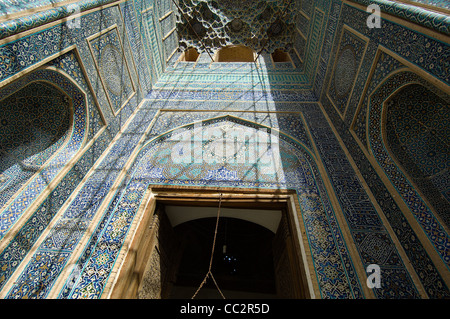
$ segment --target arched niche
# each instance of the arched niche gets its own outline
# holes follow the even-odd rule
[[[215,54],[214,59],[215,62],[254,62],[255,58],[255,52],[251,48],[241,45],[230,45],[232,46],[227,46],[219,49]]]
[[[204,184],[220,183],[247,186],[257,185],[264,183],[273,187],[278,187],[282,184],[297,185],[305,180],[292,177],[298,170],[299,166],[308,165],[304,168],[310,170],[309,165],[315,161],[313,153],[303,143],[299,143],[297,148],[292,147],[292,140],[286,135],[275,129],[256,125],[232,116],[226,116],[199,122],[171,130],[154,140],[143,146],[137,159],[146,167],[142,172],[146,178],[159,178],[176,183],[182,183],[187,180]]]
[[[388,151],[396,163],[403,172],[439,211],[449,211],[450,207],[449,203],[450,197],[449,191],[450,183],[448,179],[450,164],[450,138],[448,131],[450,108],[450,100],[443,94],[439,95],[422,83],[413,82],[399,88],[384,102],[384,116],[382,126],[384,130],[384,140]]]
[[[0,201],[0,210],[5,214],[10,214],[11,218],[2,225],[1,236],[10,230],[21,215],[36,198],[45,190],[63,177],[60,173],[66,165],[74,165],[69,163],[87,140],[88,123],[86,95],[73,79],[61,70],[48,66],[44,66],[28,73],[0,89],[0,128],[1,132]]]
[[[433,97],[432,93],[445,100],[447,95],[442,90],[442,86],[435,86],[415,73],[405,68],[391,74],[370,93],[367,118],[368,138],[370,151],[380,170],[379,174],[384,174],[387,178],[384,182],[388,188],[400,196],[399,201],[400,207],[405,214],[411,214],[425,233],[432,244],[445,263],[450,263],[447,249],[443,242],[447,242],[449,237],[445,230],[446,225],[450,225],[449,203],[437,189],[429,179],[425,178],[419,180],[408,173],[410,169],[403,167],[408,164],[402,157],[403,164],[397,159],[402,156],[397,150],[393,152],[391,147],[394,134],[389,133],[389,142],[386,125],[389,109],[394,110],[391,101],[398,101],[399,97],[408,100],[401,102],[405,105],[411,104],[412,109],[418,112],[422,110],[421,103],[429,104]],[[403,134],[416,131],[416,135],[425,127],[413,129],[403,129]],[[422,93],[426,92],[430,93],[427,97],[413,92],[411,88],[420,88]],[[423,176],[419,169],[415,169],[411,173],[416,176]],[[421,85],[408,88],[412,83]],[[422,147],[417,145],[413,148],[417,150]],[[441,236],[435,236],[438,232]],[[408,111],[402,110],[403,114]],[[411,160],[409,164],[415,163]]]
[[[30,163],[32,157],[43,152],[48,156],[55,152],[59,145],[63,143],[72,124],[72,108],[70,98],[66,93],[50,83],[42,80],[39,80],[26,85],[7,97],[0,101],[0,171],[2,172],[6,170],[10,167],[28,160]]]
[[[149,272],[166,273],[155,268],[152,260],[141,258],[138,264],[132,259],[140,255],[141,248],[150,256],[151,250],[147,249],[156,243],[148,241],[152,233],[168,233],[159,231],[158,205],[206,206],[217,208],[218,198],[213,195],[223,191],[233,193],[224,196],[222,207],[245,208],[267,210],[278,201],[276,194],[294,190],[294,197],[298,202],[298,211],[294,212],[292,201],[280,208],[283,212],[279,223],[280,214],[273,211],[270,216],[254,215],[239,213],[231,215],[224,209],[225,216],[253,223],[272,232],[276,227],[279,238],[285,238],[280,229],[293,226],[287,236],[303,236],[301,241],[292,242],[293,247],[304,246],[304,254],[312,258],[312,264],[308,265],[305,260],[301,259],[303,266],[293,265],[292,270],[299,273],[304,280],[317,282],[317,290],[312,286],[302,292],[318,296],[325,292],[349,295],[354,291],[359,293],[360,287],[353,284],[358,282],[348,280],[348,276],[355,276],[353,263],[340,263],[342,254],[349,258],[343,243],[334,241],[335,235],[342,239],[341,231],[327,222],[334,219],[333,208],[327,193],[315,156],[305,144],[275,129],[228,115],[221,117],[208,119],[169,130],[146,143],[139,152],[130,171],[130,180],[121,198],[120,207],[130,207],[126,211],[116,210],[117,218],[133,217],[139,224],[130,224],[129,237],[133,242],[131,247],[118,254],[117,267],[121,269],[116,278],[112,278],[106,285],[110,290],[102,293],[116,297],[133,296],[140,283],[140,277],[129,277],[131,273],[142,273],[147,264]],[[185,210],[178,214],[184,214],[174,224],[179,226],[206,217],[210,217],[215,209],[204,212]],[[330,286],[329,278],[322,275],[330,260],[339,261],[334,264],[341,284],[328,290]],[[287,269],[278,267],[279,274],[288,274]],[[328,251],[326,259],[321,254],[325,245]],[[295,219],[302,211],[302,221]],[[117,240],[114,238],[106,237],[98,240]],[[168,189],[176,194],[170,195]],[[248,194],[244,199],[238,197]],[[265,194],[271,197],[264,199]]]

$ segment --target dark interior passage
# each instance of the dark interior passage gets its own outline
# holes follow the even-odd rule
[[[271,231],[254,223],[234,218],[220,217],[212,267],[212,272],[217,283],[224,294],[228,294],[227,298],[231,296],[249,297],[276,297],[273,252],[272,246],[274,235]],[[177,298],[190,298],[194,294],[208,271],[216,222],[216,218],[203,218],[180,224],[174,228],[175,234],[180,238],[182,254],[171,296]],[[211,298],[221,297],[214,284],[213,280],[209,278],[199,293],[198,297]]]

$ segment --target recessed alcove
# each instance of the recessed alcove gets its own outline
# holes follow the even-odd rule
[[[138,229],[125,259],[111,296],[113,298],[163,299],[182,298],[214,299],[223,297],[233,299],[310,298],[310,291],[305,275],[308,266],[304,264],[297,231],[293,228],[295,216],[290,198],[280,194],[265,200],[259,195],[239,194],[222,200],[219,214],[218,207],[218,197],[203,192],[201,200],[193,201],[190,194],[185,196],[172,190],[149,199],[145,215]],[[210,275],[200,288],[200,285],[208,272],[210,262],[214,281]]]
[[[446,224],[450,226],[450,220],[448,213],[450,208],[448,188],[450,184],[448,180],[448,173],[450,165],[448,126],[449,102],[445,94],[436,92],[418,83],[412,83],[397,90],[385,103],[384,132],[385,142],[392,157],[404,173],[418,188],[422,193],[438,211]]]
[[[183,62],[196,62],[200,54],[198,52],[195,48],[189,48],[183,52],[180,57],[180,61]]]
[[[291,62],[291,59],[288,53],[282,50],[278,49],[271,54],[271,55],[274,62]]]
[[[228,46],[218,49],[214,57],[214,62],[254,62],[255,58],[255,52],[251,49],[245,46],[239,45],[231,45],[233,46]]]
[[[71,102],[69,96],[55,86],[45,81],[35,81],[23,87],[0,101],[0,173],[17,163],[21,163],[37,154],[41,153],[48,149],[52,148],[52,154],[55,150],[52,145],[59,143],[65,136],[71,125]]]

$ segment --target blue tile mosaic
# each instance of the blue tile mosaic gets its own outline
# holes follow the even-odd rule
[[[99,75],[106,90],[108,98],[114,113],[118,112],[126,101],[135,90],[129,69],[130,67],[129,63],[126,59],[124,54],[117,30],[115,28],[89,41],[90,47],[99,72]]]
[[[28,165],[41,170],[36,176],[19,165],[10,165],[0,176],[0,232],[5,240],[0,243],[0,295],[6,298],[100,298],[113,278],[112,272],[146,190],[150,184],[183,186],[260,188],[296,190],[313,266],[312,272],[321,298],[368,298],[363,271],[369,264],[378,264],[383,272],[381,287],[370,290],[376,298],[448,298],[449,233],[445,202],[439,206],[437,200],[424,200],[423,196],[435,196],[430,192],[421,192],[391,157],[382,135],[382,105],[400,86],[414,82],[428,92],[448,97],[448,91],[439,93],[430,83],[449,84],[449,45],[433,35],[435,31],[448,33],[448,17],[413,6],[377,0],[384,11],[430,28],[426,35],[410,24],[406,25],[383,19],[381,29],[366,29],[367,12],[350,4],[329,0],[293,2],[286,24],[299,29],[306,38],[284,34],[267,46],[269,51],[286,42],[293,63],[272,63],[269,53],[260,54],[257,63],[211,63],[208,54],[202,54],[197,62],[178,62],[179,52],[166,61],[178,46],[177,39],[183,23],[170,0],[131,0],[98,8],[112,1],[86,0],[80,2],[82,28],[70,28],[67,23],[58,20],[70,14],[64,4],[37,14],[32,13],[0,23],[0,100],[12,97],[31,82],[44,81],[52,83],[73,101],[73,126],[51,146],[24,160]],[[202,129],[211,132],[218,130],[224,134],[238,130],[245,136],[264,134],[279,142],[267,152],[275,161],[250,162],[252,147],[246,144],[246,152],[235,152],[219,162],[213,155],[214,135],[198,148],[207,155],[201,162],[175,163],[171,153],[182,137]],[[257,25],[269,26],[267,21],[246,21],[281,9],[275,1],[256,1],[262,5],[245,16],[231,5],[237,1],[227,1],[215,7],[211,1],[190,1],[189,14],[200,13],[202,26],[221,14],[238,15],[242,22],[223,19],[210,32],[226,31],[235,41],[244,39],[248,28]],[[440,121],[429,118],[430,126],[445,139],[446,112],[441,112]],[[415,163],[425,172],[436,175],[436,168],[447,160]],[[407,136],[404,144],[419,159],[426,151]],[[23,2],[6,3],[0,9],[12,13],[28,8]],[[448,183],[435,177],[432,182],[447,201]],[[392,187],[400,194],[409,212],[399,206],[391,191]],[[397,139],[401,140],[400,121],[389,124]],[[378,168],[368,162],[367,153],[374,155]],[[40,196],[51,181],[55,181],[46,196]],[[6,37],[26,30],[32,30],[13,39]],[[390,180],[390,186],[380,176],[380,168]],[[392,117],[402,113],[400,109],[391,108]],[[400,70],[408,65],[421,71]],[[46,5],[48,1],[33,1],[33,4]],[[415,225],[404,214],[412,214]],[[416,74],[427,74],[429,81]],[[397,101],[397,107],[408,107]],[[356,0],[366,6],[366,0]]]
[[[23,212],[46,187],[70,159],[81,147],[84,139],[86,126],[86,114],[85,101],[82,94],[76,86],[58,73],[54,71],[38,70],[25,77],[9,86],[4,93],[8,92],[13,92],[19,88],[23,87],[28,82],[39,80],[48,81],[63,88],[73,102],[73,124],[67,138],[69,141],[65,143],[59,151],[57,155],[52,158],[50,163],[46,163],[45,169],[41,171],[38,175],[34,175],[33,179],[21,193],[16,195],[1,211],[1,236],[3,237],[10,228],[17,220]],[[18,189],[19,184],[13,189]]]
[[[421,282],[429,296],[440,298],[449,295],[449,289],[443,281],[446,275],[446,271],[439,273],[412,227],[406,220],[403,212],[397,205],[382,181],[359,147],[355,147],[354,136],[360,140],[360,145],[365,151],[370,149],[377,158],[379,165],[384,168],[387,175],[415,216],[420,224],[430,220],[435,220],[439,217],[433,213],[423,204],[423,200],[388,157],[381,158],[377,153],[384,148],[384,143],[381,139],[380,132],[381,125],[379,121],[370,126],[366,125],[368,115],[372,117],[377,113],[373,108],[369,111],[366,105],[380,105],[380,99],[373,95],[380,84],[384,83],[395,72],[406,66],[387,52],[391,50],[407,60],[412,62],[422,69],[428,70],[437,78],[448,81],[445,71],[435,65],[443,65],[438,60],[447,55],[448,45],[413,30],[402,27],[387,20],[382,20],[382,28],[374,30],[365,29],[362,25],[366,15],[361,11],[350,6],[343,5],[340,20],[337,25],[338,30],[343,28],[344,24],[363,34],[370,39],[365,57],[348,108],[346,117],[343,121],[322,90],[321,102],[356,164],[361,171],[363,177],[384,213],[397,238],[401,244],[412,265],[419,275]],[[443,226],[438,222],[432,222],[433,227],[423,226],[430,242],[435,241],[434,245],[444,264],[448,256],[444,243],[449,235],[445,232],[433,230]],[[398,78],[391,83],[397,88],[407,83]],[[332,56],[336,56],[338,41],[335,41]],[[389,50],[378,50],[378,45],[384,45]],[[326,81],[330,80],[331,70],[327,70]],[[427,82],[417,76],[413,79],[422,83]],[[379,137],[378,143],[372,140],[375,135]],[[446,220],[445,214],[437,213],[444,217],[440,220]],[[350,135],[349,129],[353,131],[355,136]],[[405,43],[400,43],[398,39],[404,39]],[[395,32],[397,41],[393,41]],[[372,69],[373,73],[368,76]],[[425,56],[424,52],[429,50]]]
[[[374,93],[369,108],[369,133],[370,145],[375,157],[380,165],[397,188],[414,215],[430,238],[433,244],[448,268],[450,264],[450,237],[441,224],[437,220],[430,208],[423,201],[423,200],[404,175],[399,170],[388,154],[380,135],[381,107],[380,103],[386,100],[389,95],[398,87],[399,83],[412,82],[416,76],[409,72],[399,72],[391,77],[379,88]],[[417,138],[416,143],[424,142]]]
[[[345,114],[354,84],[364,55],[367,42],[363,39],[362,39],[348,30],[344,29],[340,40],[339,49],[335,59],[336,59],[331,80],[328,87],[328,93],[334,104],[341,114]]]
[[[400,1],[390,1],[376,0],[372,1],[366,0],[354,0],[366,7],[372,3],[378,5],[382,11],[383,11],[401,18],[405,18],[410,21],[447,34],[450,34],[450,17],[446,14],[438,12],[433,8],[430,10],[422,7],[409,5]],[[448,3],[444,1],[412,0],[411,1],[419,3],[429,3],[437,7],[448,8]]]
[[[221,162],[210,167],[217,167],[222,171],[236,172],[238,174],[216,175],[211,175],[212,169],[201,169],[200,175],[195,175],[195,168],[191,166],[188,171],[172,170],[169,165],[159,166],[158,162],[170,155],[168,151],[173,143],[177,143],[179,133],[175,132],[152,141],[143,148],[137,157],[132,171],[132,175],[123,191],[117,195],[121,200],[115,200],[116,206],[110,206],[109,221],[89,245],[84,254],[82,260],[84,264],[78,264],[78,269],[83,269],[70,292],[65,290],[64,296],[74,298],[87,298],[98,297],[101,293],[106,282],[108,271],[112,266],[117,255],[127,227],[117,225],[130,224],[139,205],[138,204],[149,184],[196,185],[247,187],[255,187],[255,181],[259,187],[269,188],[281,186],[277,180],[288,184],[283,187],[303,189],[302,194],[299,198],[306,215],[311,217],[311,224],[308,229],[311,235],[322,238],[330,236],[332,231],[327,219],[334,215],[328,201],[314,187],[315,183],[320,183],[312,177],[318,175],[316,169],[314,174],[308,173],[312,167],[311,158],[303,152],[299,153],[310,158],[299,167],[299,160],[305,161],[296,155],[292,157],[293,163],[288,165],[289,152],[292,152],[292,146],[283,146],[284,157],[283,166],[286,171],[286,176],[280,180],[280,176],[274,178],[264,167],[260,168],[263,175],[257,174],[249,174],[254,168],[247,170],[242,165],[221,167]],[[333,265],[338,270],[331,273],[326,261],[329,257],[336,261],[343,258],[349,261],[347,250],[336,250],[344,244],[339,240],[332,244],[328,242],[326,252],[322,248],[314,251],[316,260],[317,274],[323,282],[333,286],[323,290],[323,298],[350,297],[362,297],[362,292],[351,264],[342,265],[338,264]],[[223,127],[246,128],[248,124],[232,117],[225,117],[217,120],[208,121],[206,128]],[[345,288],[347,279],[337,278],[345,273],[353,279],[351,288]],[[331,215],[318,223],[318,217],[326,212]],[[199,114],[198,118],[210,118],[209,114]],[[319,197],[327,204],[324,209],[322,202]],[[320,184],[320,190],[324,193],[324,187]],[[185,119],[186,113],[178,119]],[[165,131],[167,127],[162,126],[161,131]],[[290,169],[298,173],[289,173]],[[91,282],[94,276],[97,282]],[[254,180],[258,176],[263,179]],[[338,239],[343,236],[338,233]],[[177,120],[177,124],[183,124]],[[162,169],[156,170],[156,166]],[[176,120],[171,118],[172,122]]]

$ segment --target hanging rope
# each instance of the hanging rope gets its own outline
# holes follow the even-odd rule
[[[220,194],[218,211],[216,220],[216,224],[215,229],[213,242],[212,249],[208,271],[205,276],[199,287],[192,297],[193,300],[206,282],[210,275],[216,287],[221,295],[223,299],[226,299],[219,287],[212,273],[212,265],[216,242],[218,227],[220,215],[221,202],[222,198],[222,194]]]

